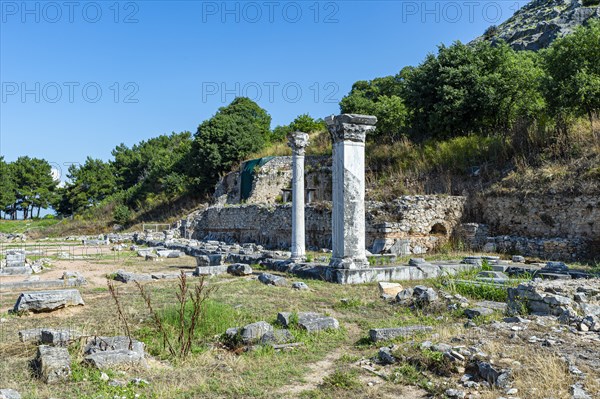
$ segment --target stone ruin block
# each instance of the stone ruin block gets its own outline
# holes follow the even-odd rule
[[[196,263],[198,267],[213,266],[218,266],[223,265],[224,262],[223,255],[219,254],[209,254],[205,255],[200,255],[195,257],[196,259]]]
[[[14,306],[13,311],[14,313],[31,311],[36,313],[39,312],[48,312],[70,306],[84,305],[84,302],[79,291],[75,289],[71,289],[67,290],[43,291],[34,291],[21,293]]]
[[[128,366],[140,366],[144,367],[147,365],[145,357],[145,347],[144,343],[124,336],[117,336],[113,337],[94,337],[89,340],[84,350],[85,356],[84,361],[89,364],[99,369]]]
[[[212,275],[216,275],[223,274],[227,272],[227,266],[223,265],[218,265],[220,266],[200,266],[196,267],[194,274],[195,276]]]
[[[304,329],[309,332],[317,332],[332,329],[339,329],[339,324],[338,320],[332,317],[321,315],[323,314],[312,312],[301,312],[297,314],[297,323],[299,327]],[[292,312],[280,312],[277,316],[277,320],[283,327],[289,328],[291,324],[291,320]]]
[[[389,340],[394,339],[399,337],[408,336],[420,333],[433,331],[431,326],[424,326],[416,325],[414,326],[410,326],[394,328],[384,328],[372,329],[369,331],[369,335],[370,339],[374,342]]]
[[[33,367],[38,377],[47,384],[57,383],[68,379],[71,374],[71,370],[70,365],[71,361],[69,351],[65,348],[42,345],[38,347],[37,355],[32,364]]]

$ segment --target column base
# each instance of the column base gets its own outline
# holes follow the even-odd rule
[[[289,262],[290,261],[294,263],[302,263],[306,261],[306,256],[293,256],[289,258]]]
[[[363,269],[371,267],[366,257],[362,258],[351,258],[332,258],[329,264],[329,267],[337,269]]]

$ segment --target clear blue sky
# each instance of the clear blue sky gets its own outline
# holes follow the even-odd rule
[[[339,111],[338,102],[350,89],[353,82],[397,73],[404,66],[418,64],[441,43],[449,44],[456,40],[467,42],[480,35],[490,24],[500,24],[528,1],[258,1],[254,2],[190,1],[116,1],[29,2],[1,0],[0,5],[0,80],[2,84],[0,122],[0,154],[11,162],[21,155],[44,158],[65,171],[68,163],[81,162],[88,156],[108,160],[112,149],[121,142],[130,145],[160,134],[188,130],[194,132],[199,124],[233,99],[236,94],[254,98],[273,117],[273,126],[288,123],[303,112],[320,118]]]

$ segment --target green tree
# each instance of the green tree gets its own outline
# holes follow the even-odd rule
[[[321,119],[314,119],[308,114],[301,114],[295,118],[290,125],[291,131],[299,131],[309,133],[320,131],[326,129],[325,122]]]
[[[600,21],[593,21],[586,27],[580,27],[573,33],[555,41],[544,54],[544,58],[548,76],[546,87],[547,101],[555,112],[561,114],[587,115],[593,130],[593,119],[600,111]]]
[[[68,170],[68,174],[69,182],[61,193],[65,200],[59,203],[57,211],[62,214],[74,214],[96,205],[111,195],[115,193],[116,185],[116,180],[113,168],[110,164],[98,159],[94,159],[88,157],[83,165],[71,165]]]
[[[274,128],[270,135],[269,142],[270,143],[285,141],[288,134],[295,131],[299,131],[307,133],[311,133],[321,131],[326,129],[325,122],[321,119],[314,119],[308,114],[300,114],[288,125],[278,126]]]
[[[453,137],[471,133],[488,134],[508,130],[519,118],[535,118],[545,107],[540,85],[544,75],[538,58],[535,54],[526,52],[518,53],[502,42],[493,45],[487,42],[482,42],[472,46],[457,42],[448,47],[440,46],[437,56],[430,54],[420,66],[411,71],[407,78],[406,89],[406,102],[412,115],[412,129],[417,137]]]
[[[340,103],[341,113],[347,113],[368,114],[378,117],[377,129],[371,134],[371,138],[381,141],[395,141],[406,132],[408,117],[408,111],[405,105],[403,97],[405,88],[405,79],[411,68],[405,68],[399,74],[375,79],[371,81],[359,81],[354,84],[349,94],[342,99]]]
[[[10,215],[12,219],[15,217],[15,213],[16,191],[16,187],[13,176],[11,166],[3,160],[5,158],[0,156],[0,212],[5,212],[5,215]]]
[[[181,195],[188,189],[193,171],[189,161],[192,141],[190,132],[182,132],[169,135],[163,135],[138,143],[130,148],[123,144],[116,147],[112,152],[114,159],[111,164],[116,177],[116,183],[119,189],[127,192],[126,200],[130,205],[138,208],[142,207],[155,198],[166,199]]]
[[[248,154],[258,151],[264,147],[270,135],[270,128],[271,118],[267,112],[250,99],[242,97],[238,97],[228,106],[220,108],[213,117],[200,124],[195,135],[192,155],[195,167],[195,174],[200,185],[206,189],[213,185],[221,173],[228,171],[236,164],[245,158]]]
[[[21,156],[12,165],[14,180],[17,187],[16,194],[16,207],[23,212],[23,218],[33,217],[34,210],[37,206],[37,216],[39,216],[41,208],[48,208],[55,200],[55,192],[57,184],[52,175],[52,169],[50,165],[46,160]]]

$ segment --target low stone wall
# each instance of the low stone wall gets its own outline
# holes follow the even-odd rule
[[[476,198],[471,197],[466,207],[471,219],[481,223],[467,223],[460,226],[455,230],[457,239],[464,243],[469,249],[537,257],[550,260],[585,260],[600,257],[600,196],[571,196],[563,194],[559,195],[533,195],[529,196],[507,195],[488,195]]]
[[[480,220],[489,225],[493,235],[507,235],[528,237],[551,238],[559,237],[568,239],[577,238],[592,240],[600,238],[600,196],[571,196],[563,195],[499,196],[490,196],[477,200],[474,205],[477,209],[476,213],[480,214]]]
[[[370,249],[376,240],[388,240],[392,244],[400,240],[407,241],[407,253],[424,253],[446,242],[461,219],[465,198],[448,196],[405,196],[389,203],[366,202],[366,244]],[[291,204],[271,205],[245,204],[234,206],[213,206],[198,214],[190,224],[194,229],[191,237],[197,239],[233,240],[237,242],[254,242],[270,248],[289,248],[291,237]],[[331,248],[331,203],[322,202],[305,206],[306,246],[320,248]]]
[[[495,252],[511,254],[516,254],[550,260],[566,260],[571,261],[587,259],[590,257],[589,249],[591,244],[584,239],[578,238],[567,239],[563,238],[531,238],[512,236],[499,236],[497,237],[489,237],[487,243],[483,248],[491,252]]]

